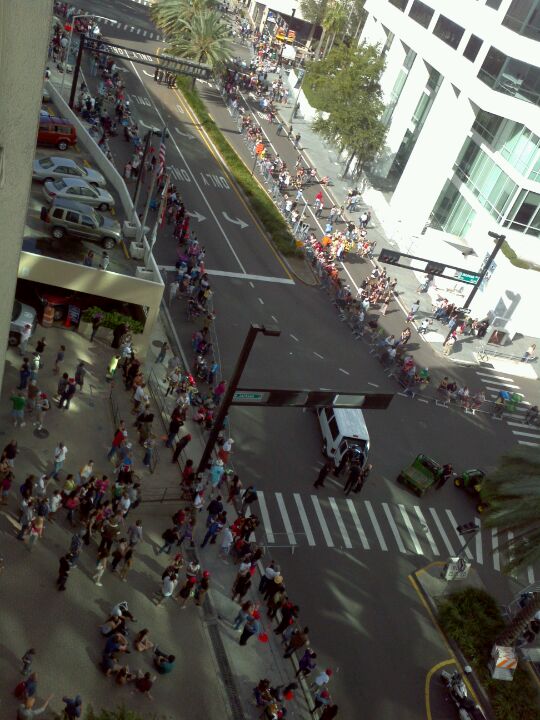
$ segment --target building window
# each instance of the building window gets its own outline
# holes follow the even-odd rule
[[[426,29],[428,27],[434,14],[434,10],[420,0],[414,0],[411,8],[409,14],[410,17]]]
[[[390,4],[398,8],[399,10],[404,11],[408,3],[408,0],[389,0]]]
[[[505,227],[539,237],[540,233],[540,194],[533,192],[529,192],[522,190],[519,194],[504,223]]]
[[[470,38],[463,52],[464,57],[472,62],[475,60],[481,47],[482,47],[483,41],[477,36],[473,34]]]
[[[507,56],[495,48],[491,47],[478,74],[479,79],[492,88],[499,92],[513,96],[536,105],[540,105],[540,68]]]
[[[400,70],[391,93],[388,104],[381,118],[381,122],[386,126],[388,126],[408,76],[409,71],[413,64],[417,53],[403,43],[406,53],[402,68]]]
[[[447,181],[433,209],[430,226],[463,238],[466,235],[475,217],[476,212],[460,193],[452,181]]]
[[[503,121],[503,118],[488,112],[480,110],[477,115],[474,123],[472,129],[488,142],[491,146]]]
[[[444,16],[440,14],[432,33],[455,50],[458,46],[464,33],[464,28],[455,23]]]
[[[491,8],[495,9],[499,9],[499,8],[501,4],[502,0],[487,0],[486,5]]]
[[[384,56],[387,54],[392,44],[395,37],[394,33],[389,30],[383,26],[383,28],[386,34],[386,40],[383,47],[381,51],[381,55]]]
[[[529,174],[529,179],[539,182],[540,182],[540,154],[534,166],[531,170]]]
[[[537,40],[540,39],[540,0],[513,0],[502,22],[503,25],[523,36]]]
[[[502,218],[506,209],[517,191],[518,187],[509,177],[476,143],[473,139],[467,139],[454,168],[457,175],[471,192],[475,195],[482,206],[499,222]]]

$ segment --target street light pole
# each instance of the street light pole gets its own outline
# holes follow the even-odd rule
[[[503,244],[506,238],[506,236],[489,231],[488,235],[496,240],[495,246],[492,252],[482,268],[479,275],[478,280],[472,289],[463,307],[465,309],[469,308],[493,261]]]
[[[148,195],[140,226],[137,233],[136,242],[140,244],[144,235],[144,229],[153,195],[157,180],[157,167],[152,173],[151,181]],[[167,129],[165,126],[161,133],[162,142],[167,138]],[[133,219],[135,222],[136,212],[136,206],[134,203],[134,212]],[[140,174],[143,170],[141,162]],[[149,131],[150,136],[153,131]],[[138,198],[134,202],[138,201]],[[140,190],[140,185],[138,189]]]
[[[197,473],[203,472],[206,468],[219,435],[222,429],[235,393],[251,352],[253,345],[258,334],[261,333],[266,336],[270,336],[277,337],[281,335],[281,331],[275,326],[268,326],[252,323],[251,324],[241,350],[232,375],[228,383],[227,389],[221,401],[218,413],[214,422],[204,449],[198,466]]]

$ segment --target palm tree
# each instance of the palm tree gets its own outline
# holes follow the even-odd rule
[[[229,40],[229,27],[224,23],[220,14],[211,10],[202,10],[193,16],[190,21],[186,20],[179,20],[179,31],[169,40],[169,52],[174,55],[210,65],[214,69],[226,60],[232,51]],[[196,84],[194,77],[192,87]]]
[[[181,20],[191,21],[194,16],[200,12],[205,10],[212,9],[216,4],[215,0],[159,0],[152,6],[151,13],[152,18],[157,27],[163,31],[165,35],[169,37],[173,36],[179,32],[186,32],[186,27],[181,25]]]
[[[540,455],[538,451],[520,448],[501,457],[497,470],[485,478],[482,489],[482,499],[488,506],[483,516],[483,525],[508,534],[510,539],[501,544],[501,548],[507,553],[508,559],[503,568],[506,573],[534,564],[540,557]],[[536,592],[533,598],[515,617],[498,640],[499,645],[512,645],[533,617],[540,607],[540,596]]]

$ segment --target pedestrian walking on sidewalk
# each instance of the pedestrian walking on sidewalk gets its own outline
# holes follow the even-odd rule
[[[75,378],[69,378],[67,384],[64,388],[60,396],[58,407],[60,409],[64,408],[68,410],[70,406],[70,403],[76,392],[76,382]]]
[[[269,583],[274,580],[275,577],[279,575],[279,569],[276,564],[276,563],[273,559],[265,569],[261,577],[259,584],[259,592],[264,593]]]
[[[79,386],[81,393],[84,385],[84,379],[87,371],[83,361],[80,361],[77,366],[75,372],[75,383]]]
[[[411,322],[419,310],[420,304],[419,300],[415,300],[413,304],[411,306],[408,314],[406,320],[407,323]]]
[[[296,134],[294,137],[294,144],[295,148],[300,149],[301,135],[300,133],[296,133]]]
[[[59,569],[57,581],[57,587],[59,591],[63,591],[66,589],[66,585],[72,566],[71,562],[73,557],[68,553],[60,558],[59,565]]]
[[[58,374],[65,357],[65,351],[66,349],[64,345],[60,345],[60,347],[56,355],[53,368],[53,373]]]
[[[20,671],[23,676],[26,676],[30,674],[32,665],[36,652],[34,648],[31,648],[25,652],[21,659],[21,671]]]
[[[332,468],[333,464],[331,460],[326,460],[323,466],[319,471],[317,479],[313,485],[315,488],[324,487],[324,481],[329,474]]]
[[[98,552],[97,560],[95,568],[95,572],[92,578],[97,587],[102,587],[101,579],[106,569],[108,563],[109,557],[109,550],[105,548]]]
[[[261,629],[261,625],[259,621],[260,617],[260,611],[254,610],[252,614],[248,617],[246,621],[239,640],[239,645],[245,646],[250,638],[254,635],[259,634]]]
[[[173,597],[173,594],[178,582],[176,573],[173,572],[169,575],[167,575],[163,578],[161,587],[156,604],[156,607],[160,607],[163,603],[166,600]]]
[[[179,439],[175,446],[174,453],[173,452],[172,462],[174,463],[178,462],[179,457],[181,453],[187,446],[191,442],[192,438],[191,434],[188,433]]]
[[[58,474],[62,468],[64,464],[68,451],[68,449],[63,442],[59,442],[54,451],[53,460],[53,469],[49,476],[56,480],[58,479]]]
[[[198,607],[202,604],[205,595],[209,589],[210,575],[209,571],[204,571],[201,578],[198,583],[195,590],[195,603]]]
[[[250,601],[245,601],[240,607],[236,616],[232,624],[233,629],[237,632],[241,632],[242,626],[253,611],[253,603]]]
[[[451,334],[443,344],[443,353],[445,356],[449,356],[452,352],[455,345],[457,339],[455,335]]]
[[[155,362],[155,364],[160,364],[164,362],[169,346],[167,342],[163,341],[158,355],[157,356]]]
[[[189,577],[188,575],[184,584],[178,593],[177,598],[181,608],[184,609],[186,605],[187,601],[190,597],[194,596],[195,591],[195,587],[197,580],[195,576],[191,575]]]
[[[358,462],[352,462],[349,470],[349,474],[346,482],[344,487],[344,491],[347,496],[350,493],[359,481],[361,476],[361,468]]]
[[[309,642],[309,629],[306,625],[302,630],[296,630],[293,634],[286,648],[286,650],[283,656],[285,658],[290,658],[297,650],[301,648]]]
[[[316,665],[316,661],[317,655],[312,649],[308,647],[298,662],[298,669],[296,673],[296,678],[301,674],[306,677],[315,669]]]
[[[295,605],[289,600],[282,604],[281,610],[281,614],[282,618],[278,626],[274,630],[274,634],[280,634],[284,632],[293,622],[296,617],[298,617],[300,609],[297,605]]]
[[[73,699],[66,696],[62,697],[62,701],[65,705],[63,716],[64,720],[75,720],[82,717],[82,699],[80,695],[76,695]]]
[[[323,689],[328,683],[333,673],[331,669],[327,668],[316,676],[310,686],[311,691],[318,691]]]

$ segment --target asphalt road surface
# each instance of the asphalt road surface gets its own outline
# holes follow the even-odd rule
[[[492,468],[499,454],[527,436],[516,436],[512,418],[496,421],[397,396],[387,412],[367,412],[374,471],[362,493],[345,499],[341,487],[344,479],[331,481],[317,493],[312,486],[322,462],[320,433],[314,415],[300,410],[245,408],[231,410],[231,429],[236,442],[234,461],[245,483],[254,482],[260,492],[258,512],[269,553],[279,560],[291,596],[302,606],[302,618],[311,628],[312,644],[336,672],[332,688],[345,718],[362,711],[366,717],[384,720],[398,716],[405,720],[424,716],[424,685],[428,669],[447,658],[444,646],[406,576],[431,560],[444,560],[461,545],[454,526],[475,518],[475,500],[450,484],[419,499],[396,484],[395,477],[421,451],[461,469],[471,467]],[[193,226],[207,250],[207,267],[221,274],[213,276],[220,358],[225,378],[231,370],[250,322],[276,322],[282,330],[281,338],[258,338],[242,384],[281,387],[398,390],[363,343],[353,338],[321,290],[305,286],[292,277],[265,237],[225,170],[206,143],[179,94],[155,83],[148,69],[126,62],[124,77],[135,116],[150,126],[168,126],[167,160],[184,201],[194,215]],[[483,530],[468,550],[488,588],[508,596],[508,584],[499,571],[504,559],[498,551],[504,538]],[[150,34],[146,8],[127,2],[95,2],[87,6]],[[529,381],[513,378],[497,379],[495,371],[452,367],[452,376],[472,386],[474,382],[496,388],[503,382],[521,387]],[[152,52],[159,45],[131,30],[102,24],[103,34],[136,50]],[[164,228],[155,249],[160,266],[173,266],[176,258],[170,230]],[[421,347],[423,363],[443,376],[447,362]],[[179,333],[187,338],[184,304],[170,308]],[[518,579],[522,586],[535,579],[532,567]]]

